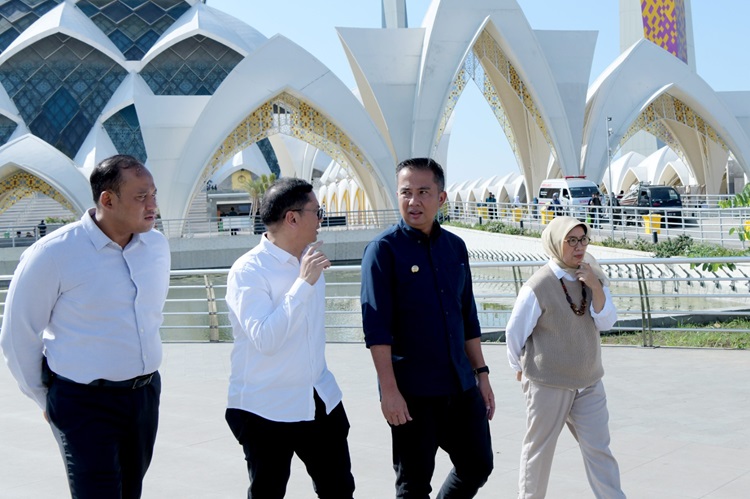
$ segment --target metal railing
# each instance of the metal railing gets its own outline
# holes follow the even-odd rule
[[[654,346],[653,334],[654,330],[669,331],[685,331],[680,326],[687,324],[703,325],[736,318],[747,319],[750,314],[750,258],[709,258],[695,259],[681,258],[649,259],[614,259],[600,261],[611,282],[610,287],[620,317],[614,329],[621,332],[640,333],[642,346]],[[227,269],[204,270],[172,271],[169,293],[164,311],[164,323],[161,330],[163,340],[167,342],[220,342],[233,340],[225,300]],[[517,261],[513,262],[476,262],[471,265],[476,303],[484,336],[488,340],[503,340],[505,326],[519,290],[523,284],[545,261]],[[363,337],[359,298],[360,266],[334,266],[326,271],[326,324],[328,340],[334,342],[361,342]],[[716,271],[704,271],[694,266],[714,262],[734,265],[733,270],[726,266]],[[3,310],[10,276],[0,276],[0,304]],[[749,329],[712,328],[705,331],[748,333]]]
[[[734,248],[744,248],[746,242],[737,237],[741,230],[750,237],[750,208],[721,209],[717,207],[658,207],[652,208],[621,206],[612,207],[598,206],[595,213],[586,205],[558,206],[557,211],[552,210],[550,205],[501,203],[463,202],[447,202],[438,215],[439,220],[449,220],[473,225],[499,221],[527,230],[542,231],[547,223],[557,214],[571,215],[591,222],[595,237],[601,239],[611,238],[618,239],[652,238],[655,231],[660,238],[668,238],[686,234],[696,240],[714,243]],[[160,219],[156,227],[171,238],[223,237],[233,235],[256,234],[262,232],[262,225],[257,225],[246,217],[235,217],[231,224],[225,224],[224,220],[230,217],[215,218]],[[330,213],[322,220],[321,227],[323,231],[348,231],[368,229],[384,229],[400,220],[399,210],[379,210],[374,211],[340,212]],[[31,244],[39,237],[35,226],[10,226],[2,228],[0,235],[0,247],[23,247]],[[61,225],[49,224],[47,234]],[[24,237],[17,237],[20,230]]]
[[[738,238],[740,231],[750,237],[750,208],[733,208],[729,209],[709,208],[657,207],[608,206],[592,207],[581,205],[574,206],[500,203],[463,203],[447,203],[440,215],[442,219],[475,225],[498,221],[522,229],[540,232],[557,215],[567,215],[586,220],[591,225],[595,239],[624,239],[633,240],[637,238],[652,240],[656,231],[657,239],[675,237],[684,234],[696,240],[738,249],[744,248],[747,242]]]

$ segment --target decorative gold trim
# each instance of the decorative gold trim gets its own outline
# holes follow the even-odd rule
[[[219,167],[228,161],[231,157],[255,143],[274,134],[282,134],[297,138],[323,151],[350,173],[354,170],[352,162],[355,161],[369,172],[374,173],[373,168],[365,158],[361,151],[346,134],[311,105],[287,93],[283,92],[261,106],[239,123],[216,150],[201,177],[201,184],[205,182]]]
[[[666,126],[664,121],[675,121],[692,129],[702,136],[704,141],[711,141],[720,145],[725,151],[729,151],[728,146],[712,126],[707,123],[703,118],[688,105],[675,97],[665,93],[650,103],[631,125],[618,144],[618,149],[640,130],[645,130],[669,146],[687,166],[688,161],[679,143]]]
[[[56,201],[73,214],[78,213],[71,203],[56,189],[43,180],[27,172],[18,172],[0,181],[0,191],[2,191],[2,195],[0,195],[0,213],[4,212],[19,201],[25,198],[30,197],[37,192],[42,194]]]
[[[488,64],[500,74],[515,92],[519,100],[530,115],[543,135],[553,156],[557,157],[556,151],[548,132],[546,124],[528,90],[528,86],[523,81],[518,72],[491,35],[485,30],[481,34],[466,59],[458,75],[453,83],[444,112],[441,118],[438,130],[438,140],[442,135],[449,119],[469,79],[473,79],[482,92],[493,113],[496,117],[507,138],[519,165],[523,164],[519,151],[519,147],[514,135],[509,118],[505,112],[497,91],[493,83],[486,73]]]

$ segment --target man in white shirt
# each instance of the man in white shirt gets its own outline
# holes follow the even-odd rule
[[[165,237],[153,229],[157,213],[156,192],[152,176],[142,163],[130,156],[119,155],[104,160],[92,171],[90,182],[96,207],[84,213],[80,221],[68,225],[43,237],[24,252],[11,282],[6,301],[0,342],[7,364],[23,392],[39,405],[50,425],[63,454],[72,498],[139,498],[143,479],[151,460],[157,428],[161,384],[158,371],[162,356],[159,328],[169,284],[170,252]]]
[[[248,498],[276,499],[284,497],[289,476],[292,456],[296,453],[305,464],[319,498],[352,499],[354,483],[347,440],[349,424],[342,402],[342,394],[325,361],[325,286],[323,270],[330,266],[329,260],[318,249],[322,243],[315,243],[323,212],[308,182],[293,178],[280,178],[265,192],[259,214],[268,229],[257,246],[236,261],[228,276],[226,301],[233,330],[234,341],[226,421],[244,450],[250,479]]]

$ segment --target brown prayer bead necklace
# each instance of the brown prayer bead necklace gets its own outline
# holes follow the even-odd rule
[[[586,286],[582,284],[582,298],[580,308],[577,308],[574,304],[569,294],[564,282],[563,278],[559,278],[560,282],[565,293],[566,298],[569,304],[572,311],[578,316],[584,315],[586,306]]]

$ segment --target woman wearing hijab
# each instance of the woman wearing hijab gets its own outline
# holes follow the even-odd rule
[[[509,362],[522,386],[527,406],[527,429],[522,448],[519,482],[519,498],[545,498],[556,442],[565,423],[580,445],[589,482],[596,497],[609,499],[626,497],[620,487],[619,467],[609,448],[610,441],[606,396],[601,379],[604,373],[601,360],[600,331],[610,329],[618,318],[608,287],[609,282],[594,258],[587,253],[589,226],[575,218],[565,216],[553,219],[542,234],[543,247],[551,260],[536,272],[522,287],[506,328],[506,338]]]

